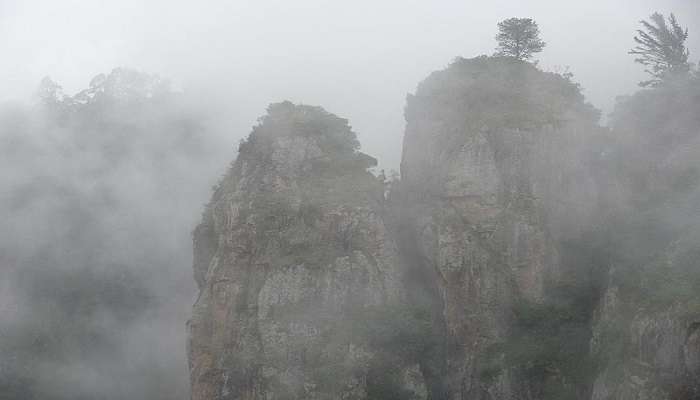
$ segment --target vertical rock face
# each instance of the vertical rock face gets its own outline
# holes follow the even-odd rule
[[[696,108],[686,108],[659,125],[657,110],[666,104],[696,104],[698,96],[684,84],[685,98],[677,99],[678,90],[647,92],[634,98],[615,116],[613,130],[599,128],[597,111],[588,104],[569,76],[543,72],[530,64],[499,56],[457,60],[444,70],[433,73],[408,97],[400,179],[387,184],[366,171],[375,160],[357,151],[359,144],[345,121],[316,107],[274,104],[240,148],[239,155],[215,192],[194,235],[195,278],[201,290],[190,323],[189,355],[193,399],[378,399],[488,400],[493,399],[694,400],[700,398],[700,283],[698,269],[700,234],[696,226],[700,187],[696,163],[700,151]],[[665,133],[648,132],[641,142],[632,133],[648,128]]]
[[[449,399],[541,398],[542,378],[528,378],[529,371],[504,361],[513,357],[497,348],[505,348],[515,332],[517,307],[524,305],[538,307],[546,303],[548,288],[560,280],[562,272],[557,245],[552,239],[543,206],[554,200],[554,171],[545,168],[547,162],[556,163],[555,155],[541,144],[554,140],[561,143],[570,138],[581,120],[594,120],[594,112],[586,106],[572,84],[558,75],[542,73],[529,64],[504,59],[483,57],[469,60],[459,59],[446,70],[433,73],[408,100],[406,111],[407,124],[401,169],[402,179],[401,207],[411,209],[405,229],[413,230],[413,247],[421,249],[422,268],[433,272],[443,308],[440,312],[448,348],[444,368],[447,372],[444,391]]]
[[[189,351],[193,399],[365,399],[377,388],[369,371],[382,365],[377,345],[367,338],[367,330],[373,326],[369,316],[400,308],[404,300],[396,245],[383,219],[383,184],[366,170],[375,160],[357,151],[358,144],[346,121],[315,107],[299,106],[287,102],[272,105],[248,139],[241,145],[238,158],[215,192],[194,235],[195,253],[195,276],[201,290],[191,319]],[[397,373],[392,382],[409,398],[425,398],[425,388],[419,372],[409,365],[404,369],[399,361],[392,366]]]
[[[611,269],[608,286],[597,310],[591,343],[591,354],[598,362],[599,367],[593,383],[592,400],[644,399],[693,400],[700,398],[700,304],[698,297],[697,258],[700,253],[698,249],[698,232],[682,235],[687,236],[669,246],[657,260],[650,264],[634,266],[636,271],[623,267]]]
[[[608,286],[597,311],[591,343],[591,353],[599,362],[600,367],[593,383],[592,400],[645,399],[692,400],[700,398],[700,310],[697,291],[698,284],[696,268],[698,253],[698,232],[686,233],[682,236],[688,236],[674,243],[662,255],[664,265],[654,264],[637,266],[639,276],[634,277],[622,276],[631,272],[623,268],[611,270]]]
[[[599,318],[595,326],[591,349],[595,356],[604,360],[604,366],[595,379],[591,400],[662,399],[692,400],[700,398],[700,321],[700,312],[688,312],[687,304],[677,304],[657,310],[632,307],[619,297],[619,287],[613,286],[608,289],[601,305]]]
[[[645,90],[620,102],[611,118],[612,126],[620,142],[616,148],[617,186],[625,189],[614,213],[615,235],[610,239],[615,250],[606,290],[596,313],[591,350],[599,365],[593,388],[592,400],[641,399],[700,400],[700,348],[698,344],[700,321],[700,230],[697,223],[700,206],[700,183],[697,160],[700,156],[700,118],[697,111],[700,107],[700,79],[679,77],[677,81],[671,81],[651,90]]]

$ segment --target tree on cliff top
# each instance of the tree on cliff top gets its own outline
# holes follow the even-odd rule
[[[653,79],[639,83],[641,86],[658,85],[670,74],[684,73],[689,71],[690,67],[688,60],[689,52],[685,45],[685,41],[688,36],[688,30],[681,27],[672,13],[667,21],[661,13],[655,13],[650,16],[650,21],[640,20],[643,28],[638,30],[634,39],[637,44],[629,53],[637,56],[635,61],[649,68],[645,71],[651,75]]]
[[[496,36],[499,45],[496,50],[496,55],[501,56],[513,57],[519,60],[529,60],[534,54],[542,51],[546,44],[539,36],[539,29],[537,23],[533,20],[529,18],[510,18],[498,23],[499,32]]]

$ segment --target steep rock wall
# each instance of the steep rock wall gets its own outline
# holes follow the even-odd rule
[[[381,390],[392,390],[407,398],[426,398],[421,371],[403,360],[389,360],[381,354],[381,348],[368,337],[368,332],[377,327],[372,316],[383,316],[405,303],[396,245],[383,219],[383,184],[366,170],[375,160],[357,151],[358,144],[346,121],[315,107],[299,106],[286,102],[272,105],[246,142],[242,143],[237,159],[215,192],[194,235],[195,253],[195,276],[201,290],[189,326],[191,331],[189,349],[193,400],[234,399],[364,399]],[[381,381],[373,371],[385,368],[387,362],[392,362],[392,374]]]
[[[548,373],[545,365],[537,365],[535,353],[525,356],[531,362],[522,362],[513,354],[522,351],[509,345],[518,334],[519,310],[546,307],[550,289],[566,278],[567,270],[560,262],[559,245],[551,236],[552,230],[572,235],[575,215],[563,211],[576,199],[575,193],[563,191],[561,181],[574,176],[575,161],[566,158],[578,137],[595,129],[596,112],[583,102],[577,87],[560,75],[543,73],[531,65],[504,58],[483,57],[469,60],[459,59],[445,70],[436,72],[420,84],[415,95],[409,95],[406,111],[407,126],[404,141],[400,190],[393,197],[398,208],[407,209],[405,229],[412,230],[415,243],[409,246],[421,249],[422,268],[433,272],[442,306],[439,319],[444,326],[446,347],[444,393],[448,399],[541,398],[550,381],[560,380],[556,373]],[[546,143],[560,143],[561,148]],[[528,347],[523,343],[514,347]]]
[[[644,307],[620,297],[620,288],[612,285],[606,292],[600,306],[591,343],[591,353],[602,361],[603,367],[595,377],[591,400],[630,400],[634,399],[667,400],[692,400],[700,398],[700,312],[688,310],[688,304],[681,302],[656,310]]]
[[[318,108],[281,103],[273,106],[240,149],[238,158],[214,194],[194,235],[195,278],[201,290],[190,325],[190,363],[193,399],[202,399],[595,399],[651,399],[686,400],[699,398],[700,340],[697,267],[699,235],[694,227],[698,201],[696,161],[699,148],[694,113],[687,113],[688,121],[670,118],[672,128],[687,126],[676,135],[650,135],[646,144],[624,130],[599,128],[597,111],[587,104],[571,76],[544,72],[529,64],[498,56],[458,59],[444,70],[433,73],[408,97],[400,181],[384,182],[366,171],[374,160],[356,150],[360,147],[346,122]],[[637,118],[646,113],[631,108],[632,132],[653,125]]]
[[[613,207],[609,241],[612,248],[610,272],[606,278],[606,290],[600,301],[593,327],[592,355],[597,361],[597,373],[594,380],[592,400],[633,399],[700,400],[700,348],[698,344],[700,321],[700,230],[697,225],[700,206],[700,178],[697,161],[700,156],[700,78],[679,76],[653,89],[644,90],[619,102],[611,119],[613,131],[618,140],[612,154],[615,164],[609,164],[617,173],[609,178],[621,190],[616,198],[609,202]]]

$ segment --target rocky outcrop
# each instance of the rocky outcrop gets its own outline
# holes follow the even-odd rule
[[[645,90],[619,102],[610,120],[618,142],[614,148],[615,186],[623,189],[612,203],[614,219],[608,224],[611,267],[605,281],[606,289],[597,309],[590,350],[597,364],[591,399],[597,400],[625,400],[629,399],[700,400],[700,350],[698,343],[700,320],[700,271],[697,264],[700,254],[700,231],[697,224],[700,205],[700,180],[698,176],[697,161],[700,154],[700,140],[697,109],[700,105],[700,79],[691,77],[679,77],[651,90]]]
[[[375,161],[358,151],[359,144],[345,121],[316,107],[273,104],[241,148],[237,159],[215,192],[194,235],[194,267],[200,292],[190,324],[190,364],[193,399],[464,399],[697,400],[700,377],[700,284],[695,269],[700,235],[692,225],[698,202],[696,160],[700,144],[691,128],[668,140],[648,134],[646,148],[617,125],[610,130],[598,126],[599,113],[586,102],[570,75],[543,72],[533,65],[503,56],[458,59],[444,70],[431,74],[407,100],[401,178],[386,182],[366,171]],[[669,121],[669,127],[694,126],[691,113],[687,122]],[[636,121],[644,113],[632,107],[627,120]],[[676,151],[660,148],[669,142],[685,150]],[[663,165],[658,174],[649,174],[650,165]],[[639,163],[640,154],[651,163]],[[663,193],[681,193],[668,199]]]
[[[663,255],[662,263],[636,267],[638,276],[625,276],[631,270],[623,268],[611,270],[607,289],[597,310],[591,343],[591,352],[600,365],[593,384],[592,400],[656,399],[683,400],[700,399],[700,303],[697,296],[698,283],[694,263],[698,254],[697,243],[698,234],[684,233],[694,239],[685,238],[674,243]]]
[[[406,398],[425,399],[426,391],[420,370],[405,359],[385,357],[382,346],[368,333],[377,328],[390,335],[391,329],[384,324],[400,313],[406,297],[401,283],[397,246],[384,220],[384,185],[366,170],[375,160],[357,151],[358,144],[346,121],[316,107],[298,106],[286,102],[272,105],[248,139],[241,144],[237,159],[221,182],[194,233],[195,255],[195,276],[201,291],[191,318],[189,353],[193,399],[363,399],[377,396],[376,391],[393,391]]]
[[[591,349],[593,354],[601,360],[604,367],[597,375],[593,385],[592,400],[619,400],[646,399],[691,400],[700,398],[700,311],[688,312],[688,304],[678,303],[660,310],[647,309],[627,303],[620,296],[618,287],[614,286],[609,288],[601,304],[599,317],[595,326]]]
[[[422,268],[432,271],[442,306],[439,317],[444,326],[446,350],[444,392],[449,399],[530,399],[541,398],[544,381],[552,379],[513,359],[508,344],[517,333],[519,307],[545,307],[548,302],[548,289],[555,286],[563,279],[565,268],[561,265],[558,245],[551,235],[551,229],[565,230],[567,214],[552,212],[551,204],[561,204],[576,197],[562,195],[560,182],[572,170],[552,169],[555,165],[564,166],[562,155],[572,147],[548,147],[545,142],[566,143],[595,125],[595,112],[587,106],[569,81],[559,75],[542,73],[531,65],[504,58],[483,58],[469,60],[459,59],[444,71],[435,72],[419,86],[415,95],[409,96],[406,111],[407,124],[402,163],[402,191],[398,207],[407,209],[405,229],[413,230],[414,243],[407,246],[421,249]],[[531,362],[538,355],[530,353]]]

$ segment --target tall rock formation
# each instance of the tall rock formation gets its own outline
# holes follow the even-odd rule
[[[610,249],[610,269],[605,281],[606,288],[596,313],[591,351],[598,365],[593,386],[592,400],[625,400],[629,399],[700,400],[700,269],[698,265],[700,258],[700,172],[697,161],[700,157],[700,77],[679,76],[652,89],[644,90],[619,102],[610,121],[617,140],[607,166],[615,175],[609,178],[620,191],[609,203],[613,206],[612,218],[607,228],[607,239]]]
[[[577,86],[561,75],[541,72],[530,64],[507,58],[480,57],[475,59],[459,59],[446,69],[434,73],[420,84],[415,95],[409,96],[406,111],[407,125],[403,149],[401,190],[393,195],[406,220],[402,228],[410,232],[399,237],[414,242],[403,246],[420,250],[418,267],[431,272],[442,307],[438,320],[443,324],[445,350],[443,392],[448,399],[539,399],[560,377],[554,365],[543,359],[542,343],[523,341],[532,333],[522,331],[523,321],[547,309],[550,289],[558,286],[566,276],[566,270],[561,264],[558,243],[551,237],[551,229],[565,230],[567,216],[553,212],[551,205],[574,200],[572,195],[561,196],[561,181],[571,177],[573,162],[562,158],[571,148],[567,144],[593,128],[597,119],[595,111],[584,102]],[[543,335],[557,336],[554,330]]]
[[[492,399],[659,400],[695,400],[700,398],[700,285],[697,216],[700,180],[695,161],[700,151],[697,129],[697,80],[644,93],[620,105],[610,130],[598,126],[599,115],[567,74],[545,73],[531,64],[504,57],[461,59],[430,75],[407,100],[401,179],[387,183],[366,171],[375,160],[357,151],[359,145],[346,121],[315,107],[275,103],[241,147],[236,161],[217,189],[194,234],[195,275],[200,291],[190,325],[190,364],[193,399],[377,399],[488,400]]]
[[[425,398],[425,388],[418,368],[402,359],[391,359],[382,352],[388,344],[374,339],[373,328],[390,334],[391,314],[400,315],[404,300],[397,248],[384,220],[384,184],[366,170],[376,161],[356,149],[360,146],[346,121],[317,107],[299,106],[286,102],[273,104],[240,148],[238,157],[220,184],[194,233],[195,255],[195,275],[200,291],[191,320],[189,351],[193,400],[234,399],[351,399],[380,398],[382,390],[406,398]]]

